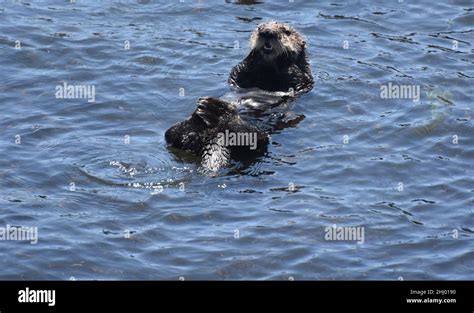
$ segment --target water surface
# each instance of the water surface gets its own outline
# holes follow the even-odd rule
[[[39,243],[0,241],[0,279],[262,279],[406,279],[474,279],[473,95],[473,3],[469,1],[352,1],[214,1],[75,1],[1,1],[0,5],[0,130],[0,225],[38,227]],[[198,96],[221,96],[229,90],[226,80],[231,68],[247,55],[249,34],[260,22],[272,19],[290,23],[306,36],[316,84],[314,90],[297,100],[292,110],[305,119],[273,134],[268,154],[246,168],[234,167],[213,176],[203,175],[194,159],[184,160],[165,149],[164,130],[192,114]],[[380,85],[391,83],[421,86],[421,100],[380,98]],[[96,100],[55,98],[55,87],[64,83],[96,86]],[[364,227],[365,243],[325,240],[325,227]]]

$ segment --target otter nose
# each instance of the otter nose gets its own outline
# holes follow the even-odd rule
[[[269,39],[275,36],[275,35],[271,30],[265,29],[260,32],[260,35],[262,38]]]

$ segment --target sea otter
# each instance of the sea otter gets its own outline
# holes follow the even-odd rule
[[[276,91],[291,92],[296,96],[311,90],[314,84],[306,51],[306,43],[303,37],[297,31],[287,24],[273,21],[266,23],[260,24],[252,33],[250,40],[251,51],[246,58],[232,69],[228,81],[231,86],[242,88],[258,88],[267,91],[278,92]]]
[[[203,167],[214,171],[227,165],[230,159],[239,160],[245,159],[252,155],[262,154],[266,149],[268,142],[268,135],[259,129],[242,120],[235,105],[215,98],[207,97],[203,97],[198,100],[198,106],[194,113],[186,120],[176,124],[166,131],[165,138],[168,144],[174,148],[189,151],[197,155],[201,156],[201,163]]]
[[[198,106],[194,113],[186,120],[176,124],[166,131],[165,138],[170,147],[188,151],[200,156],[202,167],[215,171],[229,164],[230,159],[237,160],[263,154],[266,149],[269,139],[269,129],[255,122],[243,108],[250,102],[252,107],[257,106],[262,106],[267,109],[293,99],[298,96],[311,90],[314,84],[306,51],[306,43],[302,36],[295,30],[287,24],[272,21],[260,24],[252,34],[250,40],[251,51],[246,58],[232,69],[228,81],[236,93],[232,96],[224,95],[222,99],[207,97],[198,99]],[[245,138],[250,139],[245,144]]]

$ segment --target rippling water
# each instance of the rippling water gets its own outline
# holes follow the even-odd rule
[[[0,4],[0,111],[0,226],[38,227],[39,244],[15,241],[0,241],[2,279],[291,279],[474,279],[473,86],[474,4],[470,1],[375,1],[371,2],[307,1],[162,1],[53,1],[3,0]],[[192,114],[198,96],[221,96],[229,90],[226,81],[231,68],[247,54],[249,33],[261,22],[272,19],[290,23],[306,36],[316,84],[312,92],[297,100],[292,111],[305,117],[301,122],[273,134],[268,153],[246,169],[232,168],[212,177],[200,173],[195,159],[177,157],[165,148],[164,130]],[[421,86],[420,101],[381,98],[380,87],[389,83]],[[85,99],[57,99],[55,86],[65,84],[94,85],[96,102]],[[364,243],[325,240],[326,227],[364,227]]]

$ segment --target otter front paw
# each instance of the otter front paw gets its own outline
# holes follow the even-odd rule
[[[222,100],[210,97],[202,97],[198,99],[198,106],[194,114],[195,114],[209,127],[214,127],[218,124],[219,120],[233,116],[237,114],[237,111],[234,105],[231,104]]]

